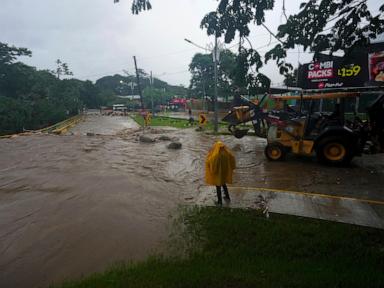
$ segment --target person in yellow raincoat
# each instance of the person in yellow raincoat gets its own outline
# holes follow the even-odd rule
[[[222,205],[222,198],[221,187],[223,187],[224,193],[224,199],[230,202],[230,198],[226,184],[232,184],[233,171],[236,167],[235,158],[231,150],[227,147],[220,141],[217,141],[213,146],[209,152],[206,159],[205,166],[205,180],[208,185],[212,185],[216,186],[217,196],[219,205]]]

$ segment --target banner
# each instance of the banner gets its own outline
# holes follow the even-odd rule
[[[315,62],[302,65],[299,73],[299,87],[306,89],[342,88],[347,87],[362,87],[368,79],[368,70],[366,57],[356,57],[349,59],[331,56],[322,55],[320,61]]]
[[[340,57],[321,54],[318,61],[301,65],[299,68],[299,81],[298,86],[304,89],[314,89],[339,88],[358,87],[384,85],[384,43],[371,44],[366,50],[362,50],[346,57]]]
[[[384,51],[380,51],[380,52],[371,53],[368,55],[369,67],[369,81],[374,82],[383,82],[384,84]]]

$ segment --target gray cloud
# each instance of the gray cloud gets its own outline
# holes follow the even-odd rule
[[[152,71],[162,79],[170,83],[188,85],[190,77],[188,65],[194,54],[201,51],[182,40],[188,38],[202,45],[212,41],[199,26],[202,17],[217,6],[217,0],[152,0],[153,9],[137,16],[130,13],[130,0],[122,0],[117,4],[113,4],[113,0],[67,0],[63,1],[41,0],[1,0],[0,21],[0,41],[14,45],[29,48],[33,53],[33,57],[21,60],[40,69],[53,69],[56,58],[68,63],[76,78],[95,80],[100,77],[116,73],[122,73],[123,68],[133,73],[133,55],[137,56],[139,66],[147,71]],[[255,47],[261,47],[274,41],[263,28],[252,28],[251,41]],[[284,22],[281,9],[281,1],[276,1],[276,10],[267,14],[267,25],[276,32],[278,25]],[[273,64],[269,64],[262,70],[276,83],[282,82],[282,78]],[[290,51],[289,58],[293,63],[310,61],[311,55]],[[290,0],[287,9],[288,14],[298,11],[300,0]],[[259,49],[265,51],[272,46]]]

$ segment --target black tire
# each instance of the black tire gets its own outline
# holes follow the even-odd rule
[[[236,138],[239,139],[243,138],[246,134],[247,135],[249,129],[243,129],[241,130],[236,128],[235,125],[229,125],[228,128],[229,132]]]
[[[340,137],[328,137],[322,140],[321,140],[316,149],[316,155],[319,162],[324,164],[333,165],[345,165],[350,163],[354,155],[353,150],[351,144],[349,144],[348,140]]]
[[[268,160],[273,161],[281,161],[285,159],[287,152],[286,148],[281,144],[279,143],[269,143],[265,148],[264,153]]]
[[[249,129],[245,129],[243,130],[235,130],[233,134],[236,137],[234,138],[240,139],[244,137],[246,134],[247,136],[248,130]]]
[[[260,137],[261,138],[267,138],[267,133],[269,126],[267,121],[263,119],[259,119],[252,122],[256,136]]]

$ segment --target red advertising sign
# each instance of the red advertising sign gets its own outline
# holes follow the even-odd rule
[[[371,81],[380,82],[384,82],[384,51],[380,51],[380,52],[371,53],[368,55],[369,63],[369,80]]]
[[[364,86],[365,81],[367,81],[367,62],[366,57],[357,57],[349,59],[324,55],[322,57],[322,61],[318,61],[302,65],[299,74],[299,87],[306,89],[323,89],[330,88],[353,87],[359,87]]]
[[[384,42],[371,44],[364,48],[360,48],[343,57],[333,56],[322,54],[318,55],[318,61],[301,65],[299,68],[299,87],[306,89],[319,89],[336,88],[353,87],[376,86],[380,86],[384,85]]]
[[[180,104],[185,105],[187,102],[187,100],[183,98],[175,98],[171,100],[170,103],[171,105],[175,105]]]
[[[308,70],[307,79],[317,79],[332,78],[333,76],[333,61],[327,61],[323,62],[319,62],[311,63],[308,66]]]

